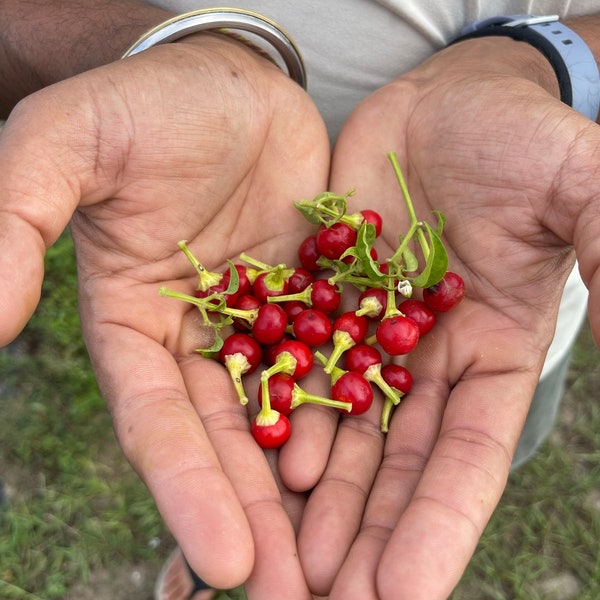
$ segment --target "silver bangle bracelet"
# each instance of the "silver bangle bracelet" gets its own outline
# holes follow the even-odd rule
[[[306,90],[306,74],[304,64],[300,53],[291,38],[273,21],[257,13],[240,9],[224,8],[215,8],[189,12],[172,18],[158,25],[140,37],[125,53],[122,58],[134,55],[156,45],[175,41],[183,37],[200,31],[225,29],[240,30],[256,36],[258,49],[265,51],[263,42],[269,44],[271,48],[276,50],[280,60],[276,60],[270,52],[266,52],[278,66],[285,66],[289,76]]]

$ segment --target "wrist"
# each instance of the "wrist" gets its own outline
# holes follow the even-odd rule
[[[131,56],[160,44],[178,41],[194,33],[203,32],[211,32],[223,34],[250,49],[269,61],[287,71],[289,76],[306,89],[306,75],[302,58],[293,41],[279,25],[270,19],[256,12],[239,9],[225,8],[213,8],[196,10],[181,14],[160,23],[145,33],[128,49],[123,58]]]
[[[412,74],[407,74],[420,80],[424,77],[431,80],[433,85],[442,77],[459,81],[473,80],[483,83],[491,79],[506,78],[531,82],[541,88],[555,98],[560,99],[560,91],[556,76],[550,64],[540,52],[525,42],[515,41],[506,37],[494,37],[490,36],[464,40],[448,46],[428,59]]]
[[[215,60],[219,57],[246,73],[255,68],[272,70],[279,73],[283,73],[280,67],[271,59],[251,46],[244,40],[224,32],[210,31],[203,31],[189,34],[177,40],[172,44],[159,45],[151,49],[160,51],[161,45],[163,50],[173,46],[179,47],[183,53],[185,48],[189,48],[192,53],[200,52],[204,55],[208,54],[212,56],[211,60]],[[192,60],[197,60],[198,55],[189,54]]]
[[[471,39],[458,42],[455,46],[460,46],[462,51],[465,56],[463,60],[471,64],[473,68],[503,76],[510,76],[525,79],[539,86],[555,98],[560,99],[560,90],[556,74],[550,63],[538,50],[526,42],[513,40],[507,37],[499,37],[491,36]],[[461,69],[462,67],[459,63],[456,68]]]
[[[515,14],[498,16],[477,21],[463,28],[461,35],[454,43],[467,39],[485,37],[505,37],[528,44],[540,52],[551,65],[558,83],[561,101],[589,119],[596,121],[600,110],[600,73],[596,59],[589,46],[577,32],[560,21],[558,15]]]

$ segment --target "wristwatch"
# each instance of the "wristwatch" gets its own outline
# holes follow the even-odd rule
[[[600,75],[597,62],[588,46],[579,35],[559,21],[558,15],[543,15],[518,14],[493,17],[475,22],[463,28],[460,36],[453,43],[472,38],[490,36],[506,36],[516,40],[526,42],[538,49],[547,59],[555,71],[558,81],[562,101],[595,122],[600,108]]]

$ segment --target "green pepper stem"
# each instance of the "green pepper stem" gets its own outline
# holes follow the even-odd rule
[[[367,368],[363,375],[367,381],[374,383],[383,393],[386,399],[388,399],[392,401],[394,405],[398,405],[403,394],[391,386],[386,382],[381,374],[381,363],[376,363]]]
[[[302,302],[308,306],[312,306],[312,284],[310,284],[304,289],[297,293],[274,296],[267,297],[267,303],[274,303],[292,301],[298,301]]]
[[[244,354],[238,352],[230,355],[226,355],[225,360],[225,365],[229,373],[241,404],[245,406],[248,402],[248,398],[243,385],[242,379],[242,375],[248,371],[252,367]]]
[[[341,376],[347,372],[343,369],[337,366],[334,366],[331,371],[330,376],[331,385],[335,384],[335,383]],[[324,367],[327,365],[328,359],[323,353],[317,350],[314,354],[314,356],[319,363]]]
[[[382,320],[396,316],[402,314],[398,308],[396,304],[396,290],[393,284],[393,278],[389,276],[388,280],[389,284],[387,290],[387,303],[385,311]]]
[[[268,386],[269,377],[270,377],[269,373],[266,370],[261,373],[261,410],[260,412],[264,414],[268,414],[271,410],[270,398]]]
[[[365,316],[373,318],[378,317],[383,309],[381,302],[374,296],[366,296],[361,302],[359,308],[354,312],[358,316]]]
[[[344,410],[351,413],[352,403],[348,402],[339,401],[309,393],[305,391],[296,384],[295,383],[292,392],[292,397],[291,408],[294,409],[302,404],[307,403],[315,404],[334,408]]]
[[[159,289],[159,296],[166,297],[182,300],[192,304],[199,308],[205,316],[207,311],[218,312],[234,318],[242,319],[246,321],[251,325],[256,321],[259,309],[250,309],[246,310],[227,307],[222,295],[216,294],[201,298],[180,292],[161,286]],[[215,304],[213,300],[219,300],[219,305]],[[206,316],[205,321],[208,319]]]
[[[293,375],[297,365],[297,360],[290,352],[284,351],[278,355],[275,363],[267,369],[264,370],[261,375],[261,379],[264,374],[267,378],[277,373],[284,373],[289,375]]]
[[[392,411],[395,405],[392,400],[386,397],[383,404],[380,423],[380,429],[382,433],[387,433],[389,430],[389,423]]]
[[[239,257],[242,261],[261,271],[270,271],[273,267],[267,264],[252,257],[245,253],[240,253]]]
[[[333,334],[332,338],[334,346],[325,366],[324,365],[324,370],[327,374],[331,375],[333,369],[344,352],[356,345],[356,343],[347,331],[341,330],[336,330]]]
[[[185,240],[178,241],[178,246],[188,259],[198,274],[199,276],[199,282],[197,288],[198,290],[205,291],[211,287],[219,283],[223,277],[223,274],[209,271],[203,266],[190,250]]]
[[[403,239],[401,244],[397,251],[393,254],[393,259],[396,260],[401,256],[404,249],[407,245],[412,237],[416,234],[426,260],[428,258],[430,250],[426,237],[422,230],[422,224],[417,217],[410,194],[395,152],[391,152],[387,155],[391,163],[402,193],[410,220],[410,226],[409,231]]]

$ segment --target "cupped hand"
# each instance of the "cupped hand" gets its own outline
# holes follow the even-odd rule
[[[334,152],[330,188],[339,193],[356,187],[356,206],[376,208],[384,217],[384,235],[379,257],[388,256],[407,226],[403,202],[387,153],[397,152],[418,216],[435,224],[431,210],[441,210],[448,220],[444,235],[451,269],[464,277],[468,294],[455,310],[440,315],[434,330],[424,336],[407,361],[416,383],[394,413],[380,466],[375,475],[371,461],[331,462],[305,509],[298,540],[302,564],[312,589],[333,599],[437,600],[448,597],[460,577],[504,489],[511,461],[553,332],[563,286],[577,256],[583,277],[590,291],[590,319],[596,339],[600,339],[600,267],[598,173],[600,134],[597,125],[571,110],[530,77],[523,77],[512,64],[522,64],[529,76],[534,55],[512,63],[511,54],[534,51],[509,40],[477,40],[458,45],[440,53],[414,71],[374,93],[360,105],[344,126]],[[336,440],[333,455],[351,452],[363,434],[355,430]],[[355,482],[376,478],[370,491]]]
[[[330,158],[328,137],[321,119],[306,93],[277,68],[239,43],[218,35],[204,34],[151,50],[49,87],[21,102],[9,119],[0,138],[0,342],[8,343],[24,325],[38,302],[43,270],[43,254],[70,222],[77,255],[81,316],[85,337],[103,395],[113,415],[118,441],[155,498],[162,515],[196,571],[211,585],[227,589],[248,580],[249,597],[272,598],[305,598],[310,597],[297,557],[293,515],[303,507],[288,493],[287,512],[267,458],[251,437],[246,409],[239,404],[226,370],[194,351],[211,343],[211,333],[203,328],[197,310],[189,304],[158,295],[160,285],[192,294],[197,282],[196,273],[176,244],[183,238],[208,270],[225,270],[227,258],[235,259],[243,251],[267,263],[291,262],[307,230],[291,201],[316,195],[326,187]]]

